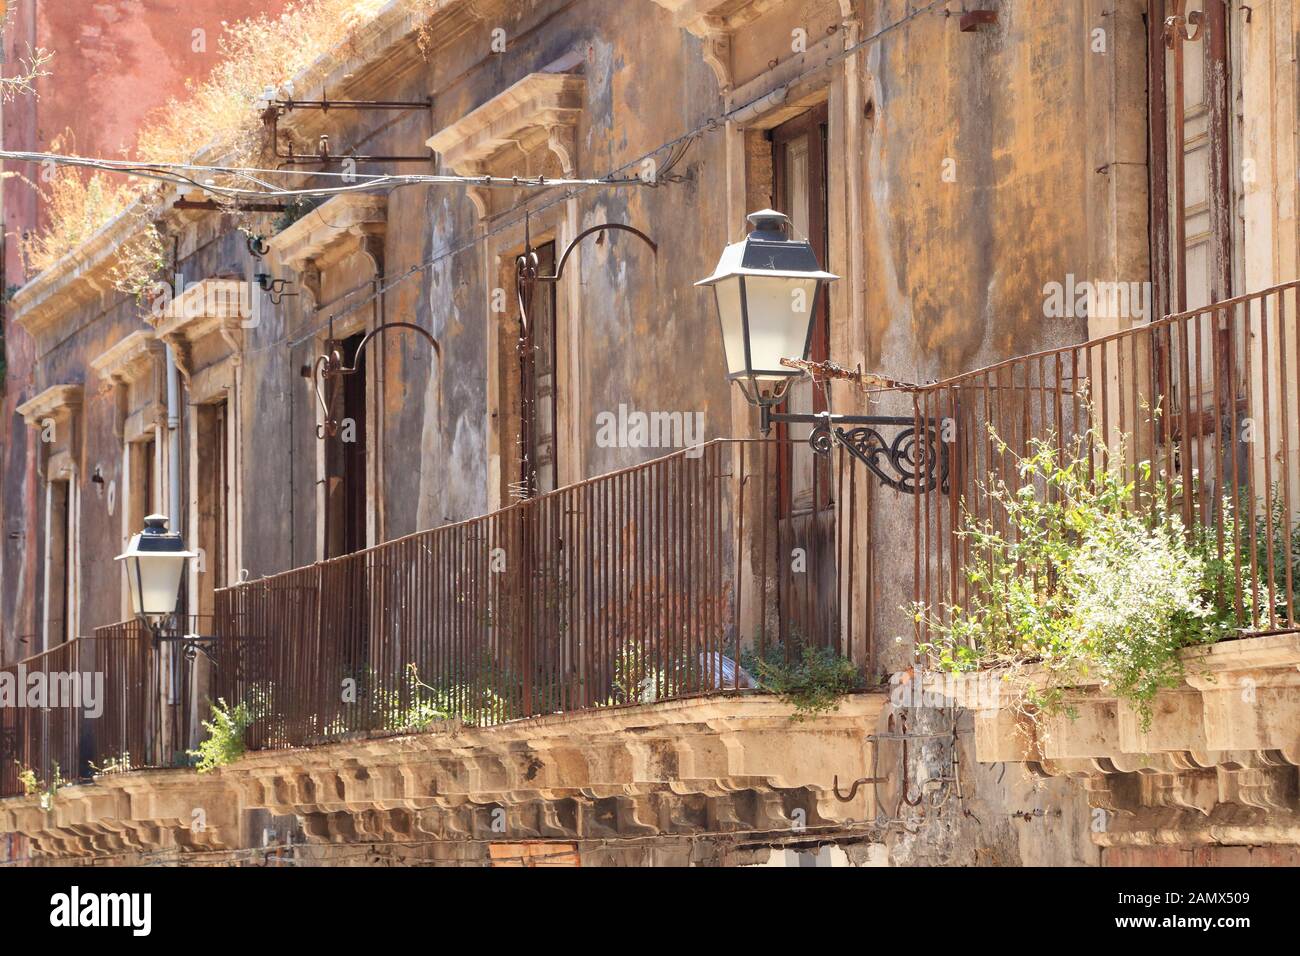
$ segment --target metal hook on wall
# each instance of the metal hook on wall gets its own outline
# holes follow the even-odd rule
[[[852,802],[856,797],[860,788],[865,785],[889,782],[887,777],[868,777],[855,780],[851,785],[847,795],[841,792],[838,781],[838,775],[834,775],[833,780],[833,793],[837,800],[845,803]]]
[[[1205,14],[1199,10],[1184,13],[1185,0],[1171,0],[1173,12],[1165,19],[1165,39],[1166,47],[1171,49],[1179,42],[1196,42],[1201,38],[1205,24]]]

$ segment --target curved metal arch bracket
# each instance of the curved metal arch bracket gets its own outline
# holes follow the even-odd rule
[[[590,236],[611,231],[626,232],[640,239],[649,246],[653,254],[657,257],[658,245],[646,233],[630,225],[608,222],[585,229],[571,240],[557,261],[554,273],[550,275],[539,273],[539,259],[531,241],[527,215],[525,221],[525,249],[516,259],[517,299],[520,310],[521,332],[526,335],[530,329],[531,286],[537,282],[557,283],[562,277],[565,266],[581,242]]]
[[[1185,0],[1173,0],[1171,15],[1167,16],[1164,24],[1166,46],[1171,49],[1179,42],[1195,42],[1201,39],[1205,25],[1205,14],[1201,11],[1185,12]]]
[[[591,235],[611,231],[621,231],[629,233],[646,243],[657,257],[658,245],[646,234],[640,230],[628,225],[616,223],[605,223],[587,229],[577,235],[568,245],[557,263],[554,275],[548,276],[540,275],[536,278],[540,281],[558,281],[562,276],[564,267],[579,243]]]
[[[393,322],[382,325],[366,334],[358,345],[352,366],[344,365],[340,351],[335,347],[326,355],[318,356],[313,365],[312,375],[315,393],[323,415],[323,422],[316,426],[317,439],[322,440],[336,436],[339,430],[339,422],[334,418],[322,390],[323,379],[354,374],[359,370],[361,357],[368,346],[382,333],[392,330],[403,329],[415,332],[426,339],[440,365],[442,357],[440,343],[425,329],[410,322]]]

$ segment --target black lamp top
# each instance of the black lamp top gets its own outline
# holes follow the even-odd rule
[[[144,528],[135,547],[138,552],[166,553],[176,553],[186,551],[181,535],[167,531],[169,520],[167,516],[154,514],[144,518]]]

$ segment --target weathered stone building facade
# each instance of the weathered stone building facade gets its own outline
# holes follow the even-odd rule
[[[1238,5],[1147,0],[958,4],[857,0],[396,0],[267,106],[269,167],[622,182],[553,188],[434,184],[341,193],[293,215],[234,216],[202,207],[204,191],[164,193],[150,210],[166,242],[170,291],[143,302],[115,289],[110,275],[141,211],[117,218],[61,263],[26,282],[8,305],[6,341],[32,364],[5,435],[0,663],[9,664],[130,618],[117,555],[151,512],[168,513],[202,555],[182,589],[199,632],[237,604],[224,591],[513,507],[529,467],[542,494],[605,476],[703,441],[758,438],[758,415],[728,383],[713,300],[695,287],[755,209],[784,211],[834,274],[815,357],[907,382],[927,382],[1114,333],[1297,279],[1297,5],[1291,0]],[[752,498],[721,513],[736,598],[723,647],[749,645],[768,623],[768,590],[795,602],[769,551],[822,546],[817,619],[877,687],[804,724],[766,695],[725,696],[535,716],[491,726],[440,725],[424,735],[259,751],[208,776],[185,769],[139,769],[59,791],[47,807],[36,796],[0,802],[0,830],[26,839],[12,858],[235,863],[274,851],[306,863],[798,863],[1012,865],[1296,859],[1299,656],[1294,634],[1248,638],[1212,652],[1223,673],[1245,673],[1270,692],[1245,715],[1221,692],[1191,683],[1173,693],[1155,738],[1128,726],[1123,705],[1083,688],[1085,716],[1040,742],[998,709],[913,706],[886,683],[916,663],[910,611],[923,565],[912,496],[871,480],[827,495],[821,466],[801,444],[753,471]],[[530,248],[549,269],[583,231],[608,222],[637,228],[658,248],[616,230],[582,241],[532,306],[544,330],[527,376],[519,372],[516,258]],[[194,743],[200,704],[223,677],[161,650],[165,705],[189,710],[164,751]],[[863,393],[837,381],[829,389],[836,413],[913,416],[909,392]],[[681,438],[609,441],[603,425],[634,412],[678,415]],[[1137,289],[1128,309],[1052,308],[1052,293],[1105,283]],[[1166,43],[1166,19],[1201,10],[1202,37]],[[320,357],[335,349],[360,371],[315,386]],[[766,507],[785,531],[757,534],[751,519]],[[805,385],[791,405],[820,412],[823,399]],[[326,409],[356,441],[328,435]]]

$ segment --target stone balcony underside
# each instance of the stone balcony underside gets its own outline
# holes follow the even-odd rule
[[[48,812],[35,797],[0,802],[0,832],[26,833],[38,858],[69,861],[165,852],[229,851],[260,846],[256,812],[295,818],[306,843],[315,845],[600,839],[675,834],[790,832],[800,823],[812,830],[875,818],[869,787],[849,804],[835,798],[831,784],[871,775],[872,750],[868,739],[887,699],[882,694],[852,696],[830,717],[791,723],[790,708],[767,696],[749,695],[551,716],[480,729],[450,723],[424,734],[340,743],[312,749],[258,752],[206,776],[183,770],[142,771],[100,778],[95,784],[60,790]]]
[[[1226,642],[1185,652],[1185,683],[1161,694],[1154,700],[1151,726],[1144,731],[1133,708],[1093,686],[1070,693],[1067,704],[1078,716],[1035,720],[1007,706],[982,708],[975,722],[977,755],[981,762],[1018,762],[1040,775],[1075,778],[1087,789],[1092,806],[1107,811],[1093,838],[1101,846],[1177,844],[1300,844],[1300,634],[1282,634]]]

